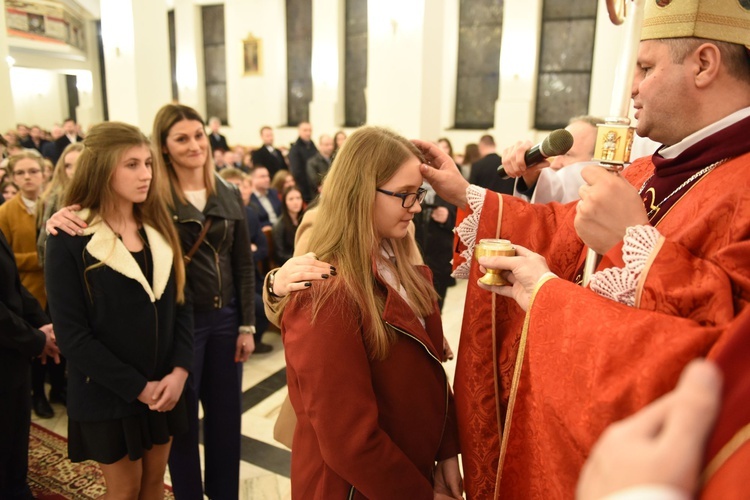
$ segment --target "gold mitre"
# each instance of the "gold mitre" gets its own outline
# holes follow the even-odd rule
[[[695,37],[727,42],[746,46],[750,50],[750,0],[646,0],[641,40],[672,38]]]

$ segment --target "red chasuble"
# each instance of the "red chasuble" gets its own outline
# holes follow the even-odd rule
[[[635,308],[620,304],[572,283],[586,252],[574,229],[575,204],[532,205],[513,197],[487,192],[476,239],[502,237],[544,255],[551,270],[562,279],[549,279],[537,290],[527,315],[511,300],[480,289],[475,283],[479,276],[477,262],[472,262],[454,386],[457,405],[467,498],[538,499],[573,498],[579,472],[591,448],[606,426],[631,414],[674,387],[684,366],[693,358],[710,355],[713,348],[721,348],[724,328],[750,300],[750,154],[741,155],[717,167],[688,188],[656,225],[662,236],[639,280]],[[640,188],[655,170],[650,159],[641,159],[623,173],[633,185]],[[619,246],[604,257],[598,269],[623,265]]]

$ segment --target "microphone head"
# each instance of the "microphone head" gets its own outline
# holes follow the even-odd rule
[[[564,129],[557,129],[544,139],[540,147],[542,154],[546,157],[558,156],[566,153],[571,149],[574,139],[571,133]]]

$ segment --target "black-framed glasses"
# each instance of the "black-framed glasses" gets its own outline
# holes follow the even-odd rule
[[[416,193],[397,193],[379,188],[376,188],[377,191],[384,194],[397,197],[401,199],[403,209],[404,208],[410,208],[417,202],[422,203],[427,193],[427,190],[423,188],[419,188]]]

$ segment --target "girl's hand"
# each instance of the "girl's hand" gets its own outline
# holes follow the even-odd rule
[[[189,372],[183,368],[175,367],[171,373],[158,382],[148,382],[156,384],[149,405],[149,409],[153,411],[164,412],[169,411],[174,408],[182,393]]]
[[[137,399],[141,402],[147,405],[151,405],[153,401],[152,397],[155,390],[158,384],[158,381],[149,381],[139,395]]]

